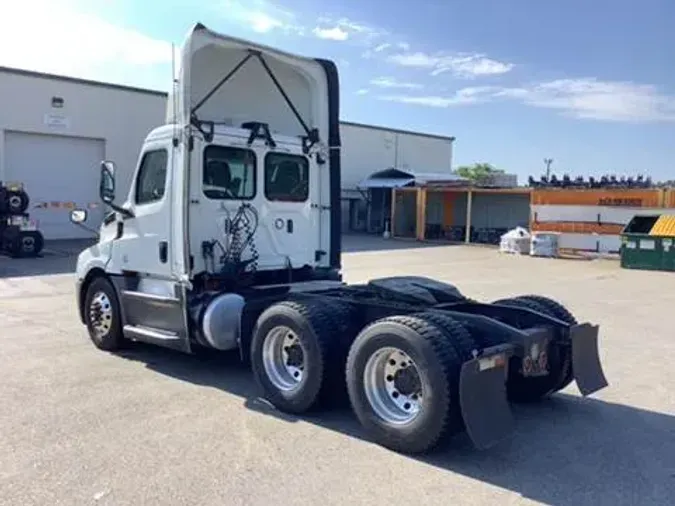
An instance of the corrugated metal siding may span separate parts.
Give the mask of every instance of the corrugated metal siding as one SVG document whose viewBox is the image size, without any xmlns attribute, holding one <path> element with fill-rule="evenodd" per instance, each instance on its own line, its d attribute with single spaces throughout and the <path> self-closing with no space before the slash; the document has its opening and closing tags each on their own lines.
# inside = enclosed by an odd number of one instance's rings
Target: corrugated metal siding
<svg viewBox="0 0 675 506">
<path fill-rule="evenodd" d="M 662 205 L 663 193 L 660 189 L 595 189 L 591 190 L 571 189 L 535 189 L 532 194 L 532 203 L 538 205 L 564 205 L 587 206 L 599 206 L 606 205 L 640 207 L 658 207 Z"/>
<path fill-rule="evenodd" d="M 517 226 L 528 226 L 530 215 L 530 206 L 529 195 L 509 194 L 487 194 L 475 193 L 473 196 L 471 225 L 476 228 L 513 228 Z"/>
<path fill-rule="evenodd" d="M 665 209 L 659 208 L 596 206 L 552 205 L 532 205 L 532 219 L 539 222 L 565 222 L 610 223 L 626 225 L 635 215 L 658 215 Z"/>
<path fill-rule="evenodd" d="M 671 237 L 675 237 L 675 216 L 669 215 L 661 215 L 648 234 L 654 236 Z"/>
<path fill-rule="evenodd" d="M 452 208 L 453 226 L 465 226 L 467 217 L 467 193 L 456 193 L 453 201 L 452 202 Z"/>
<path fill-rule="evenodd" d="M 444 212 L 445 194 L 442 192 L 427 192 L 427 201 L 426 220 L 428 225 L 443 225 Z"/>
</svg>

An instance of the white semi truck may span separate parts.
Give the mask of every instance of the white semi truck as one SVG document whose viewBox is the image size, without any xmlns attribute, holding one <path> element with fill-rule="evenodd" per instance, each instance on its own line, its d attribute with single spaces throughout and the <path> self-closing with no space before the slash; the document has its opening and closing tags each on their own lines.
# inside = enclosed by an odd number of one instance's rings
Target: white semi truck
<svg viewBox="0 0 675 506">
<path fill-rule="evenodd" d="M 101 162 L 100 197 L 111 208 L 100 227 L 98 243 L 80 253 L 77 263 L 77 308 L 95 346 L 110 352 L 136 340 L 190 353 L 200 348 L 237 351 L 249 363 L 266 399 L 280 411 L 298 414 L 329 405 L 339 388 L 345 386 L 353 411 L 369 436 L 381 445 L 405 453 L 427 452 L 451 435 L 465 430 L 478 448 L 489 447 L 512 429 L 510 402 L 537 401 L 574 382 L 585 396 L 608 385 L 598 359 L 598 326 L 579 322 L 558 302 L 531 294 L 484 304 L 466 297 L 454 286 L 427 278 L 400 276 L 349 286 L 341 278 L 339 83 L 334 62 L 303 57 L 216 33 L 198 23 L 189 33 L 182 49 L 180 71 L 168 104 L 167 123 L 147 134 L 126 201 L 116 200 L 114 162 Z M 71 221 L 86 227 L 87 210 L 72 211 Z"/>
</svg>

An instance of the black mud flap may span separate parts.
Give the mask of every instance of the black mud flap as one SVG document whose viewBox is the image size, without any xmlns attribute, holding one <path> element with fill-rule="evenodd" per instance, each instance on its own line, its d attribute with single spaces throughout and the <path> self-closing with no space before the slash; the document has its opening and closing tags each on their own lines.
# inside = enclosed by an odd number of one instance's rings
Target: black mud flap
<svg viewBox="0 0 675 506">
<path fill-rule="evenodd" d="M 490 347 L 478 357 L 464 363 L 461 369 L 459 390 L 460 394 L 460 404 L 467 433 L 475 446 L 479 449 L 486 449 L 498 443 L 512 432 L 514 425 L 513 416 L 508 402 L 506 388 L 507 366 L 512 349 L 510 345 Z"/>
<path fill-rule="evenodd" d="M 574 373 L 574 377 L 578 387 L 583 396 L 587 396 L 609 385 L 608 384 L 600 362 L 598 346 L 599 326 L 587 323 L 583 323 L 570 327 L 570 336 L 572 347 L 572 365 Z"/>
</svg>

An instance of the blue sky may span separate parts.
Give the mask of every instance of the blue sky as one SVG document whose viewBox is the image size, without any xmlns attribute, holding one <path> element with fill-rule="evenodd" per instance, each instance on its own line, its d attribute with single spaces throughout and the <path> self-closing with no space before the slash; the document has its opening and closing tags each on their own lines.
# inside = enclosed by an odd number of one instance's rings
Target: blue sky
<svg viewBox="0 0 675 506">
<path fill-rule="evenodd" d="M 170 43 L 180 44 L 191 25 L 200 20 L 212 29 L 301 53 L 336 60 L 340 69 L 342 119 L 456 136 L 455 166 L 484 160 L 524 178 L 543 172 L 543 158 L 554 157 L 553 171 L 587 175 L 611 172 L 621 175 L 648 174 L 657 179 L 675 179 L 675 29 L 675 3 L 671 0 L 568 0 L 564 2 L 537 2 L 533 0 L 422 0 L 418 5 L 408 1 L 304 0 L 143 0 L 38 0 L 5 8 L 0 24 L 0 64 L 167 90 L 170 77 Z M 47 44 L 16 43 L 17 37 L 24 37 L 24 17 Z"/>
</svg>

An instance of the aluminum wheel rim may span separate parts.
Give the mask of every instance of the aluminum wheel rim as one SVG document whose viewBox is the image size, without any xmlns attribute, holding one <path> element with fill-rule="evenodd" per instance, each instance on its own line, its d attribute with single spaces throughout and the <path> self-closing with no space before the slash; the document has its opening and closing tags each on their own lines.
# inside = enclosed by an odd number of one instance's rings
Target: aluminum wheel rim
<svg viewBox="0 0 675 506">
<path fill-rule="evenodd" d="M 92 299 L 89 310 L 91 326 L 95 336 L 99 338 L 104 336 L 111 330 L 113 319 L 113 312 L 111 303 L 109 298 L 104 292 L 98 292 Z"/>
<path fill-rule="evenodd" d="M 287 326 L 279 326 L 271 330 L 264 339 L 262 354 L 264 369 L 268 378 L 277 389 L 287 392 L 297 389 L 301 384 L 306 376 L 304 372 L 306 353 L 296 333 Z"/>
<path fill-rule="evenodd" d="M 376 351 L 368 360 L 365 367 L 363 375 L 365 394 L 374 412 L 387 423 L 398 425 L 402 425 L 410 423 L 418 417 L 422 409 L 423 390 L 421 384 L 419 369 L 411 358 L 399 348 L 387 347 Z"/>
</svg>

